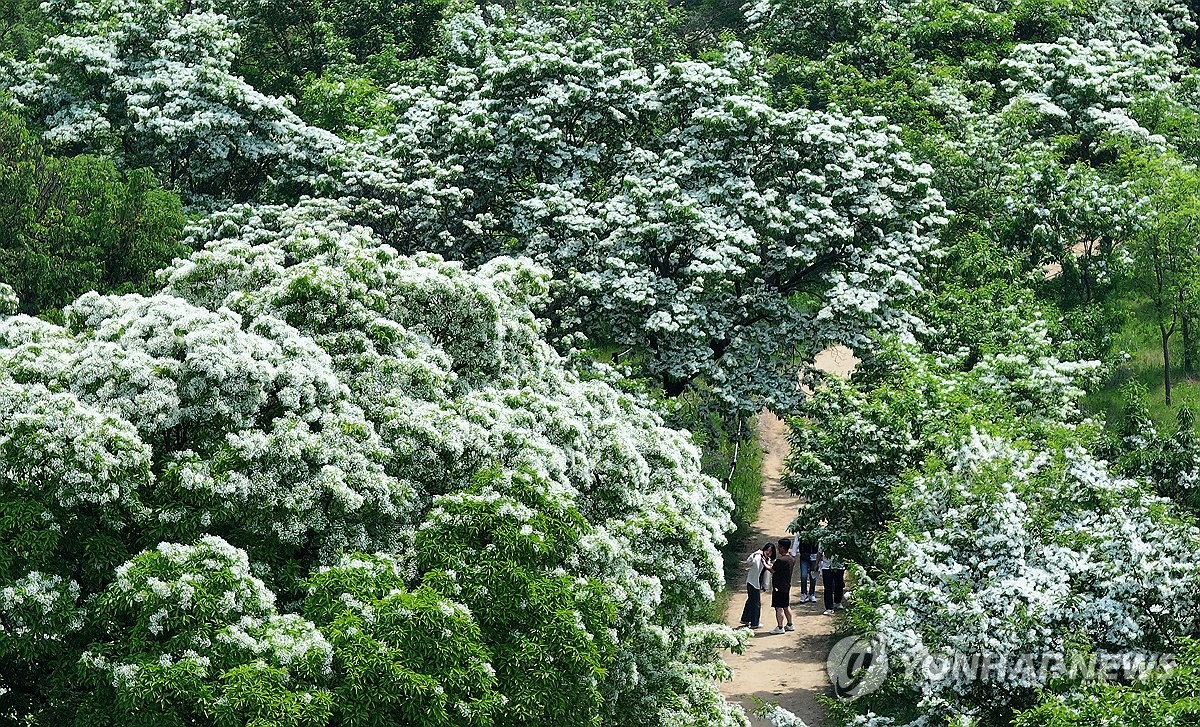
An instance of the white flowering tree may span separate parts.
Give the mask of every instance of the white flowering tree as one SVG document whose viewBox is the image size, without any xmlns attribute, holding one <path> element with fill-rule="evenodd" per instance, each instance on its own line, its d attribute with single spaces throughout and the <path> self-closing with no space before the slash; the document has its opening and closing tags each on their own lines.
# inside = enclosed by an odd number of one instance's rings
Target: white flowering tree
<svg viewBox="0 0 1200 727">
<path fill-rule="evenodd" d="M 783 483 L 803 500 L 793 526 L 824 543 L 828 550 L 875 573 L 881 567 L 879 558 L 888 551 L 878 546 L 879 534 L 895 519 L 898 502 L 893 492 L 906 471 L 919 467 L 926 458 L 954 445 L 969 429 L 1042 441 L 1064 422 L 1081 423 L 1077 402 L 1098 369 L 1098 363 L 1061 360 L 1057 354 L 1063 342 L 1054 340 L 1037 307 L 1027 304 L 994 311 L 978 311 L 965 304 L 948 312 L 962 328 L 939 327 L 927 335 L 943 348 L 933 353 L 923 353 L 913 347 L 885 344 L 857 370 L 853 382 L 826 379 L 802 409 L 803 416 L 790 420 L 792 449 Z M 970 345 L 959 337 L 965 333 L 973 339 Z"/>
<path fill-rule="evenodd" d="M 1097 362 L 1062 361 L 1044 323 L 1003 326 L 1001 313 L 990 318 L 993 332 L 964 347 L 955 335 L 931 340 L 957 353 L 891 352 L 865 362 L 853 385 L 827 382 L 809 404 L 810 419 L 794 421 L 793 452 L 785 482 L 819 505 L 803 507 L 796 524 L 822 538 L 828 551 L 864 566 L 848 617 L 852 627 L 877 633 L 885 647 L 891 675 L 884 689 L 855 703 L 859 724 L 1008 723 L 1017 710 L 1035 705 L 1040 689 L 1068 695 L 1077 684 L 1045 681 L 1049 671 L 1020 661 L 1028 653 L 1039 661 L 1062 653 L 1073 659 L 1104 652 L 1166 651 L 1200 625 L 1197 595 L 1200 584 L 1200 534 L 1191 518 L 1143 483 L 1112 473 L 1108 464 L 1090 452 L 1108 447 L 1097 423 L 1083 417 L 1078 402 Z M 985 657 L 992 666 L 982 676 L 978 666 Z M 1026 307 L 1019 318 L 1035 318 Z"/>
<path fill-rule="evenodd" d="M 1079 301 L 1086 304 L 1102 300 L 1115 282 L 1129 276 L 1129 253 L 1119 246 L 1136 237 L 1145 226 L 1146 202 L 1132 181 L 1107 178 L 1087 162 L 1063 166 L 1059 156 L 1042 147 L 1017 154 L 1009 165 L 1009 177 L 1003 200 L 1003 211 L 993 225 L 996 235 L 1008 249 L 1019 251 L 1034 265 L 1057 263 L 1077 290 Z"/>
<path fill-rule="evenodd" d="M 262 94 L 230 71 L 240 42 L 235 19 L 221 13 L 214 3 L 171 0 L 51 0 L 42 9 L 60 33 L 48 39 L 29 62 L 17 64 L 4 88 L 45 128 L 44 138 L 60 149 L 111 154 L 127 167 L 152 166 L 167 183 L 192 194 L 241 199 L 253 196 L 267 183 L 282 183 L 284 191 L 307 187 L 324 171 L 340 142 L 335 136 L 304 124 L 280 98 Z"/>
<path fill-rule="evenodd" d="M 1080 39 L 1065 37 L 1053 43 L 1024 44 L 1016 47 L 1003 65 L 1009 74 L 1002 85 L 1014 95 L 1009 105 L 1024 104 L 1036 113 L 1042 126 L 1036 132 L 1044 138 L 1063 133 L 1079 135 L 1088 155 L 1105 135 L 1114 134 L 1154 141 L 1149 132 L 1130 116 L 1129 109 L 1138 95 L 1166 91 L 1171 83 L 1171 76 L 1179 70 L 1176 64 L 1177 49 L 1171 44 L 1148 44 L 1131 35 L 1120 34 L 1113 38 L 1105 37 Z"/>
<path fill-rule="evenodd" d="M 505 17 L 498 8 L 449 20 L 445 77 L 438 84 L 393 89 L 393 121 L 350 153 L 344 184 L 358 216 L 401 250 L 435 250 L 461 259 L 482 260 L 515 250 L 551 268 L 557 282 L 546 314 L 560 333 L 586 333 L 594 344 L 625 348 L 642 373 L 671 396 L 700 387 L 731 411 L 752 412 L 765 403 L 788 410 L 800 399 L 794 361 L 805 361 L 831 341 L 861 346 L 873 329 L 902 329 L 910 322 L 898 305 L 921 287 L 917 278 L 932 249 L 943 209 L 925 168 L 912 161 L 886 122 L 857 114 L 779 112 L 768 105 L 765 81 L 748 52 L 735 44 L 711 62 L 685 61 L 646 67 L 629 48 L 611 46 L 594 34 L 566 32 L 554 21 Z"/>
<path fill-rule="evenodd" d="M 746 4 L 747 21 L 762 43 L 779 57 L 771 82 L 786 102 L 809 108 L 859 108 L 881 113 L 904 127 L 914 155 L 934 168 L 932 180 L 956 215 L 944 239 L 950 247 L 977 233 L 1025 254 L 1029 271 L 1051 262 L 1065 271 L 1057 283 L 1068 305 L 1092 305 L 1124 274 L 1119 246 L 1137 235 L 1141 204 L 1129 186 L 1128 166 L 1119 163 L 1122 149 L 1160 149 L 1187 134 L 1188 123 L 1163 124 L 1164 117 L 1187 118 L 1194 103 L 1186 73 L 1186 51 L 1197 26 L 1188 5 L 1170 0 L 1139 3 L 1114 0 L 1085 4 L 1066 2 L 910 2 L 862 3 L 855 0 L 830 0 L 799 4 L 766 0 Z"/>
<path fill-rule="evenodd" d="M 876 628 L 887 650 L 889 662 L 903 672 L 897 681 L 919 697 L 919 711 L 942 718 L 966 716 L 986 722 L 1009 717 L 1015 708 L 1031 705 L 1037 689 L 1046 686 L 1045 671 L 1012 669 L 1020 656 L 1144 650 L 1154 652 L 1170 647 L 1173 635 L 1193 633 L 1200 619 L 1196 605 L 1200 582 L 1200 529 L 1173 514 L 1167 502 L 1148 493 L 1138 482 L 1111 476 L 1105 464 L 1072 443 L 1035 450 L 1004 440 L 975 433 L 949 454 L 944 465 L 930 467 L 896 492 L 900 516 L 883 548 L 894 555 L 889 572 L 861 597 L 875 609 Z M 930 669 L 926 657 L 955 655 L 987 655 L 1010 666 L 1003 675 L 981 680 L 977 672 Z"/>
<path fill-rule="evenodd" d="M 333 700 L 327 690 L 316 687 L 332 674 L 334 649 L 313 624 L 297 615 L 278 613 L 275 595 L 252 573 L 246 553 L 213 536 L 206 536 L 192 545 L 161 544 L 117 567 L 112 581 L 91 605 L 93 623 L 106 625 L 101 636 L 77 657 L 80 682 L 90 687 L 85 698 L 87 712 L 99 719 L 130 724 L 178 724 L 210 719 L 215 724 L 253 724 L 320 725 L 328 722 Z"/>
<path fill-rule="evenodd" d="M 1083 658 L 1092 653 L 1171 650 L 1177 637 L 1193 633 L 1200 623 L 1200 532 L 1191 519 L 1144 484 L 1112 473 L 1108 464 L 1088 451 L 1105 446 L 1096 423 L 1081 418 L 1077 402 L 1094 363 L 1056 360 L 1043 326 L 1012 333 L 1029 347 L 984 344 L 974 364 L 968 348 L 957 355 L 890 354 L 865 363 L 858 386 L 827 382 L 810 403 L 811 420 L 794 420 L 793 452 L 785 482 L 820 505 L 803 507 L 796 524 L 822 538 L 827 551 L 863 566 L 848 617 L 854 628 L 877 633 L 886 650 L 890 676 L 884 689 L 855 703 L 852 711 L 865 714 L 854 724 L 1007 723 L 1018 709 L 1033 707 L 1042 688 L 1069 694 L 1075 684 L 1046 681 L 1047 670 L 1021 666 L 1022 656 Z M 965 666 L 986 657 L 993 666 L 987 675 Z"/>
<path fill-rule="evenodd" d="M 604 379 L 580 380 L 544 341 L 528 305 L 546 291 L 547 273 L 526 263 L 501 258 L 474 272 L 432 256 L 402 257 L 325 201 L 294 207 L 236 208 L 195 227 L 193 242 L 206 248 L 164 273 L 167 289 L 154 297 L 85 295 L 67 309 L 65 327 L 20 315 L 0 319 L 0 503 L 0 536 L 11 545 L 0 558 L 0 715 L 49 724 L 95 713 L 128 724 L 214 718 L 220 724 L 474 724 L 666 724 L 677 711 L 693 712 L 696 725 L 743 724 L 744 716 L 718 696 L 708 677 L 720 675 L 719 651 L 738 644 L 729 630 L 698 625 L 722 582 L 718 547 L 730 527 L 728 494 L 699 471 L 699 453 L 685 433 L 668 429 L 641 398 L 620 393 Z M 93 687 L 86 693 L 61 691 L 74 676 Z"/>
</svg>

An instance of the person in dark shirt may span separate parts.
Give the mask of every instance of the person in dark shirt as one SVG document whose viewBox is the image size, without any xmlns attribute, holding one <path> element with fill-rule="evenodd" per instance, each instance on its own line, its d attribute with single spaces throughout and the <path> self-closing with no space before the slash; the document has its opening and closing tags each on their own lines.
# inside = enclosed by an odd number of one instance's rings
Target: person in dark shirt
<svg viewBox="0 0 1200 727">
<path fill-rule="evenodd" d="M 779 555 L 770 568 L 772 575 L 772 592 L 771 605 L 775 608 L 777 623 L 777 628 L 768 633 L 775 634 L 781 634 L 787 631 L 794 631 L 793 614 L 790 604 L 790 589 L 795 560 L 789 553 L 791 543 L 788 538 L 782 538 L 777 542 Z"/>
<path fill-rule="evenodd" d="M 845 565 L 837 558 L 830 555 L 821 545 L 821 574 L 822 578 L 825 608 L 824 615 L 834 615 L 835 611 L 843 609 L 843 604 L 845 584 Z"/>
<path fill-rule="evenodd" d="M 816 541 L 802 541 L 798 533 L 793 540 L 790 552 L 796 560 L 796 576 L 799 580 L 801 594 L 799 599 L 800 603 L 816 602 L 815 593 L 815 585 L 820 569 L 819 547 Z"/>
</svg>

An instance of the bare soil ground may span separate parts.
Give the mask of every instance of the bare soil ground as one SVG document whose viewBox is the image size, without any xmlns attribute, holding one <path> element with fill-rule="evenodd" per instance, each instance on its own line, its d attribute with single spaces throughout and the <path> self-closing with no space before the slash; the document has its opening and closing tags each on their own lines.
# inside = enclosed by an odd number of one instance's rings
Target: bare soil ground
<svg viewBox="0 0 1200 727">
<path fill-rule="evenodd" d="M 727 656 L 727 660 L 734 672 L 734 679 L 721 685 L 723 694 L 749 711 L 755 708 L 750 696 L 778 704 L 799 716 L 811 727 L 828 727 L 827 715 L 816 698 L 829 692 L 826 659 L 832 638 L 833 618 L 822 615 L 821 588 L 818 582 L 817 603 L 798 603 L 799 589 L 795 584 L 791 592 L 796 631 L 778 635 L 767 634 L 774 625 L 774 612 L 769 606 L 769 597 L 764 599 L 762 629 L 751 638 L 743 654 Z M 756 547 L 789 535 L 788 526 L 796 515 L 799 500 L 782 488 L 780 481 L 788 452 L 787 425 L 772 412 L 764 411 L 758 416 L 758 434 L 763 450 L 763 500 L 748 547 Z M 816 367 L 833 374 L 848 376 L 858 362 L 848 348 L 837 346 L 823 351 L 816 359 Z M 727 586 L 733 591 L 725 616 L 726 624 L 737 627 L 745 600 L 745 566 Z M 751 716 L 752 725 L 767 725 L 767 721 Z"/>
<path fill-rule="evenodd" d="M 1071 246 L 1069 250 L 1076 258 L 1096 254 L 1099 241 L 1080 241 Z M 1063 267 L 1061 263 L 1057 262 L 1049 262 L 1041 266 L 1044 271 L 1045 280 L 1052 280 L 1061 276 L 1063 272 Z"/>
</svg>

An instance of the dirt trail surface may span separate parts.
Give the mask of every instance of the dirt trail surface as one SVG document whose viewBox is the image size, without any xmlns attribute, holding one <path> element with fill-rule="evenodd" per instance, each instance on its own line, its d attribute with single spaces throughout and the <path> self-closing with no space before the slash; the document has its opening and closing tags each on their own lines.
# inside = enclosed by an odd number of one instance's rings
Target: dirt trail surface
<svg viewBox="0 0 1200 727">
<path fill-rule="evenodd" d="M 1099 240 L 1081 241 L 1076 243 L 1069 248 L 1069 252 L 1077 258 L 1094 255 L 1098 253 Z M 1049 262 L 1041 266 L 1044 272 L 1044 276 L 1046 280 L 1052 280 L 1061 276 L 1063 272 L 1063 265 L 1059 262 Z"/>
<path fill-rule="evenodd" d="M 779 635 L 767 634 L 775 622 L 774 611 L 769 606 L 769 594 L 763 594 L 762 622 L 766 628 L 760 629 L 749 641 L 743 654 L 726 656 L 735 678 L 721 685 L 722 692 L 731 700 L 742 705 L 749 713 L 754 707 L 751 696 L 777 704 L 799 716 L 811 727 L 827 727 L 826 711 L 817 701 L 817 696 L 829 693 L 829 684 L 826 669 L 826 660 L 833 630 L 833 618 L 822 615 L 821 588 L 818 581 L 817 603 L 798 603 L 799 585 L 793 585 L 792 597 L 795 631 Z M 798 499 L 783 489 L 780 480 L 788 452 L 787 425 L 771 412 L 765 411 L 758 416 L 758 435 L 763 450 L 763 500 L 747 548 L 756 548 L 767 542 L 788 536 L 788 526 L 797 514 Z M 838 346 L 823 351 L 815 360 L 817 367 L 831 374 L 848 376 L 858 362 L 848 348 Z M 733 594 L 725 613 L 725 623 L 737 627 L 745 601 L 745 564 L 728 585 Z M 751 716 L 752 725 L 770 725 L 766 720 Z"/>
</svg>

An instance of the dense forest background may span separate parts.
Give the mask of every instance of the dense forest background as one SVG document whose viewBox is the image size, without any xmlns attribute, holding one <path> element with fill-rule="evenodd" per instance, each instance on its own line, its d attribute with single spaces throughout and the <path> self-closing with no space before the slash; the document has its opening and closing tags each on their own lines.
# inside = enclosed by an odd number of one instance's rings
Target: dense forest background
<svg viewBox="0 0 1200 727">
<path fill-rule="evenodd" d="M 1200 444 L 1194 407 L 1200 399 L 1200 6 L 1171 0 L 768 0 L 515 2 L 287 0 L 0 0 L 0 562 L 0 723 L 19 725 L 742 725 L 746 717 L 714 688 L 742 637 L 711 621 L 724 582 L 721 549 L 737 549 L 756 502 L 751 416 L 767 407 L 787 417 L 793 433 L 787 486 L 805 500 L 794 526 L 852 565 L 858 587 L 841 627 L 878 634 L 897 661 L 932 653 L 1175 652 L 1182 665 L 1171 674 L 1124 685 L 1016 678 L 1000 685 L 894 671 L 881 692 L 831 709 L 850 725 L 1155 725 L 1196 721 L 1200 658 Z M 848 345 L 863 362 L 849 382 L 823 379 L 810 362 L 833 344 Z"/>
</svg>

